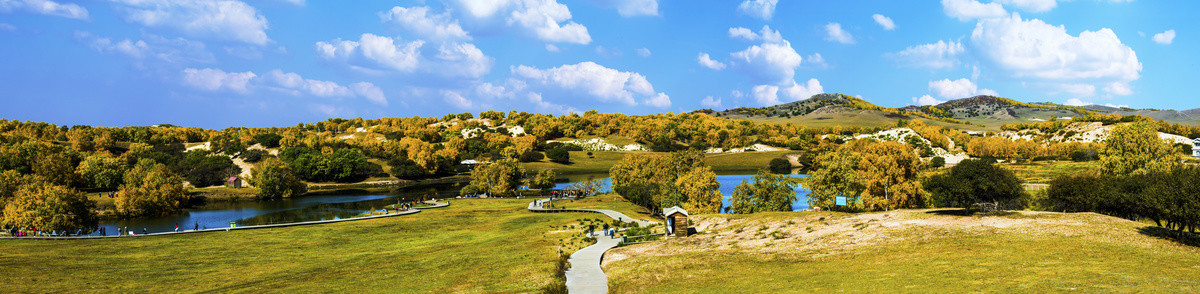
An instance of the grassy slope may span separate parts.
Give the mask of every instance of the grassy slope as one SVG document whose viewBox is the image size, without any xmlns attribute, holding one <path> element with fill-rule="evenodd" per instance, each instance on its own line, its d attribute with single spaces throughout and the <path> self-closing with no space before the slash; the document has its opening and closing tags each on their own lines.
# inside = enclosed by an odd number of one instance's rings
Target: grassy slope
<svg viewBox="0 0 1200 294">
<path fill-rule="evenodd" d="M 609 193 L 585 198 L 578 200 L 564 200 L 554 201 L 554 207 L 559 208 L 578 208 L 607 209 L 617 211 L 636 218 L 650 220 L 657 220 L 655 217 L 651 216 L 649 211 L 645 208 L 636 205 L 626 200 L 620 196 L 614 193 Z"/>
<path fill-rule="evenodd" d="M 547 159 L 537 162 L 522 163 L 523 167 L 527 170 L 554 169 L 560 176 L 586 174 L 607 174 L 611 167 L 621 160 L 625 155 L 646 152 L 600 151 L 593 152 L 594 158 L 589 158 L 586 151 L 571 151 L 571 164 L 562 164 L 551 162 Z M 706 163 L 716 171 L 732 172 L 737 171 L 754 171 L 758 169 L 767 168 L 770 160 L 776 158 L 781 158 L 791 151 L 772 151 L 770 152 L 755 152 L 712 154 L 706 155 Z"/>
<path fill-rule="evenodd" d="M 1025 183 L 1030 184 L 1047 184 L 1052 180 L 1058 177 L 1066 175 L 1074 175 L 1089 171 L 1100 169 L 1099 161 L 1084 162 L 1062 161 L 1039 161 L 1037 162 L 1016 164 L 1008 163 L 1003 163 L 999 165 L 1014 172 L 1015 175 Z"/>
<path fill-rule="evenodd" d="M 715 216 L 710 223 L 731 219 L 713 233 L 652 244 L 635 245 L 610 251 L 605 266 L 613 292 L 670 293 L 853 292 L 1039 292 L 1081 290 L 1085 292 L 1200 292 L 1200 249 L 1138 233 L 1146 225 L 1093 214 L 1028 213 L 1011 216 L 975 217 L 933 215 L 918 211 L 897 211 L 870 215 L 849 215 L 834 213 L 783 213 L 748 216 Z M 787 236 L 777 239 L 767 232 L 788 231 Z"/>
<path fill-rule="evenodd" d="M 0 276 L 0 288 L 11 291 L 34 290 L 38 292 L 200 292 L 204 291 L 235 292 L 379 292 L 532 292 L 551 282 L 556 250 L 562 237 L 569 239 L 568 233 L 547 233 L 552 225 L 564 225 L 591 215 L 570 213 L 554 214 L 533 214 L 526 211 L 527 200 L 505 199 L 454 200 L 451 207 L 426 211 L 409 216 L 312 226 L 113 240 L 75 240 L 67 241 L 1 240 L 0 265 L 6 272 Z"/>
</svg>

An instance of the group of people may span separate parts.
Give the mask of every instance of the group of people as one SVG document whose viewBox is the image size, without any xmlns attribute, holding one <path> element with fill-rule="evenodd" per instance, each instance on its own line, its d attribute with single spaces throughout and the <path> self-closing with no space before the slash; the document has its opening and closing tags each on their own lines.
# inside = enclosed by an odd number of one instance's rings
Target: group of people
<svg viewBox="0 0 1200 294">
<path fill-rule="evenodd" d="M 616 228 L 614 227 L 610 227 L 610 225 L 606 223 L 604 224 L 603 225 L 603 229 L 602 234 L 606 237 L 614 237 L 616 232 Z M 588 229 L 586 236 L 591 237 L 594 233 L 595 225 L 590 225 L 589 224 Z"/>
<path fill-rule="evenodd" d="M 107 197 L 110 198 L 118 198 L 119 196 L 119 194 L 118 193 L 114 191 L 109 191 Z M 101 191 L 100 196 L 102 197 L 106 196 Z"/>
</svg>

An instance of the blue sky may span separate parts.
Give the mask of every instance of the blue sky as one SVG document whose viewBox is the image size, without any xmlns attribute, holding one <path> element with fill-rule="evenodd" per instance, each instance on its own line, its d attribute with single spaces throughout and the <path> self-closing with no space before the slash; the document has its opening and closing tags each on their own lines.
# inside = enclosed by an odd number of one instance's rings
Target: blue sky
<svg viewBox="0 0 1200 294">
<path fill-rule="evenodd" d="M 851 94 L 886 107 L 925 104 L 982 94 L 995 94 L 1023 101 L 1183 109 L 1200 107 L 1189 91 L 1198 64 L 1192 12 L 1200 9 L 1198 1 L 1040 0 L 844 1 L 507 0 L 396 1 L 232 0 L 208 1 L 151 0 L 70 1 L 66 0 L 0 0 L 0 117 L 56 123 L 119 126 L 165 123 L 212 128 L 286 126 L 328 118 L 438 116 L 448 113 L 512 110 L 557 114 L 590 110 L 639 114 L 768 105 L 799 100 L 821 92 Z"/>
</svg>

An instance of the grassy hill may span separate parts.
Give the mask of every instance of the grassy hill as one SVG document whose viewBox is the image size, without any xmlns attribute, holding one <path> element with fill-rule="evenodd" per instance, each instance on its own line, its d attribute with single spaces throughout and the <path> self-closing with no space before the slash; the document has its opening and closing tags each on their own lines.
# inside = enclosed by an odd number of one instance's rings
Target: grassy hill
<svg viewBox="0 0 1200 294">
<path fill-rule="evenodd" d="M 705 233 L 691 237 L 617 248 L 606 255 L 604 264 L 613 293 L 758 293 L 781 292 L 901 292 L 924 293 L 959 292 L 1200 292 L 1200 248 L 1157 237 L 1159 231 L 1149 225 L 1091 213 L 1018 212 L 988 216 L 962 216 L 936 210 L 903 210 L 887 212 L 856 214 L 825 212 L 797 212 L 748 215 L 713 215 L 693 216 L 697 230 Z"/>
</svg>

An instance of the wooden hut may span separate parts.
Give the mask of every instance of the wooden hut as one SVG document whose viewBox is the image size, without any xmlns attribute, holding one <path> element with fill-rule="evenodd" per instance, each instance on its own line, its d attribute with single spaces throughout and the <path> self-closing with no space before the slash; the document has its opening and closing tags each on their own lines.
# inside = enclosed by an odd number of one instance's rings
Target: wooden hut
<svg viewBox="0 0 1200 294">
<path fill-rule="evenodd" d="M 669 208 L 663 210 L 663 215 L 666 221 L 667 236 L 684 237 L 688 236 L 688 215 L 687 211 L 677 206 Z"/>
<path fill-rule="evenodd" d="M 231 188 L 242 188 L 243 186 L 243 180 L 239 177 L 234 176 L 236 177 L 232 177 L 228 178 L 225 186 Z"/>
</svg>

